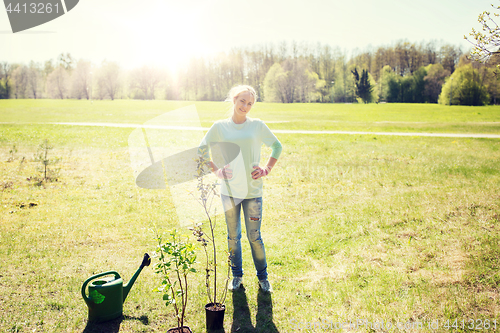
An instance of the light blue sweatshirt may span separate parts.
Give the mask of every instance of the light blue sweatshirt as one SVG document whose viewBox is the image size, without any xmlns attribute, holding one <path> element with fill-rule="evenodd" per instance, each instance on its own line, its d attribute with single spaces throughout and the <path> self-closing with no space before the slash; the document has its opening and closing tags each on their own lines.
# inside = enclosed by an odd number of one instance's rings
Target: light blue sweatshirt
<svg viewBox="0 0 500 333">
<path fill-rule="evenodd" d="M 282 145 L 276 137 L 261 119 L 247 117 L 245 122 L 241 124 L 237 124 L 230 118 L 222 120 L 216 121 L 209 130 L 199 146 L 207 146 L 208 148 L 203 154 L 200 150 L 200 153 L 205 159 L 210 160 L 208 151 L 211 143 L 222 142 L 230 142 L 236 144 L 240 147 L 240 151 L 237 157 L 228 164 L 234 173 L 231 179 L 222 181 L 221 188 L 221 193 L 227 196 L 243 199 L 262 197 L 263 180 L 260 178 L 256 180 L 252 179 L 251 173 L 254 169 L 252 167 L 260 165 L 262 143 L 272 148 L 272 152 L 271 157 L 278 159 L 282 150 Z M 225 165 L 218 165 L 219 169 Z"/>
</svg>

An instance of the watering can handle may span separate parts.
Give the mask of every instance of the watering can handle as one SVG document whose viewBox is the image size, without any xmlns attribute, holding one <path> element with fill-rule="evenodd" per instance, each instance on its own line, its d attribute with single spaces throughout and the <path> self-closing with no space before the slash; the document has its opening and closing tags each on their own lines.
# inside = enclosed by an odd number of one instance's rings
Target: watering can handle
<svg viewBox="0 0 500 333">
<path fill-rule="evenodd" d="M 88 283 L 93 280 L 100 277 L 113 274 L 116 278 L 121 278 L 121 277 L 118 272 L 114 271 L 107 271 L 109 272 L 105 272 L 97 274 L 87 279 L 83 284 L 81 290 L 82 296 L 87 304 L 92 300 L 90 298 L 86 296 L 86 288 Z"/>
</svg>

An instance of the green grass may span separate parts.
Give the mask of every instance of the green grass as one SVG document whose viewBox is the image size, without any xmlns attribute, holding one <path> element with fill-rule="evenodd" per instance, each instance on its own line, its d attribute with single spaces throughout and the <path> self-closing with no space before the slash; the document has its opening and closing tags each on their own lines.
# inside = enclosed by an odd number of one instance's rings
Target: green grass
<svg viewBox="0 0 500 333">
<path fill-rule="evenodd" d="M 251 115 L 268 121 L 270 129 L 340 130 L 351 131 L 423 132 L 444 133 L 485 133 L 500 134 L 500 108 L 496 106 L 475 107 L 463 106 L 447 106 L 431 104 L 298 104 L 256 103 Z M 208 127 L 214 121 L 227 115 L 228 104 L 217 102 L 155 101 L 118 100 L 114 101 L 40 100 L 0 100 L 0 122 L 32 123 L 45 122 L 85 122 L 130 123 L 140 124 L 168 111 L 194 104 L 199 112 L 202 125 Z"/>
<path fill-rule="evenodd" d="M 317 326 L 306 331 L 323 332 L 317 324 L 355 320 L 425 323 L 423 331 L 431 331 L 427 326 L 428 321 L 439 320 L 439 332 L 450 331 L 443 326 L 447 319 L 496 319 L 499 328 L 500 186 L 500 140 L 487 139 L 408 137 L 365 135 L 309 135 L 279 134 L 284 149 L 277 166 L 265 181 L 263 234 L 274 292 L 270 297 L 259 294 L 248 244 L 243 237 L 245 293 L 229 294 L 224 331 L 254 332 L 289 332 L 298 327 Z M 80 296 L 80 286 L 87 277 L 106 270 L 117 270 L 127 282 L 140 264 L 143 253 L 154 250 L 153 225 L 171 227 L 176 225 L 172 201 L 168 191 L 145 190 L 135 186 L 128 154 L 127 139 L 132 129 L 28 124 L 40 122 L 109 122 L 142 123 L 158 115 L 189 103 L 154 101 L 111 101 L 0 101 L 0 122 L 22 123 L 0 125 L 0 217 L 0 313 L 0 332 L 92 332 L 86 325 L 87 308 Z M 251 115 L 270 121 L 289 121 L 285 123 L 268 123 L 271 128 L 375 130 L 421 132 L 498 133 L 499 107 L 464 108 L 429 105 L 289 105 L 260 103 Z M 108 324 L 109 331 L 132 332 L 158 332 L 176 325 L 171 309 L 165 308 L 160 295 L 153 292 L 158 280 L 150 268 L 145 267 L 124 304 L 124 320 Z M 58 181 L 37 186 L 29 177 L 40 176 L 32 156 L 45 138 L 53 145 L 52 156 L 61 157 Z M 205 332 L 203 274 L 193 276 L 187 322 L 194 332 Z M 223 103 L 195 103 L 205 127 L 225 114 Z M 217 238 L 222 251 L 225 246 L 225 225 L 219 220 Z M 364 325 L 352 331 L 370 332 Z M 263 155 L 267 157 L 270 151 L 265 147 Z M 9 153 L 15 144 L 17 152 Z"/>
</svg>

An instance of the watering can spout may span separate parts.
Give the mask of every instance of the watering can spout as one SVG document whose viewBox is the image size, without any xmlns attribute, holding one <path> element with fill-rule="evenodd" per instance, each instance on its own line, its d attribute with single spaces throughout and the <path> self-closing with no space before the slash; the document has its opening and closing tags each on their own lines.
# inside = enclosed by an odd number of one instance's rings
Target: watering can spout
<svg viewBox="0 0 500 333">
<path fill-rule="evenodd" d="M 130 280 L 123 287 L 123 302 L 124 302 L 128 294 L 134 283 L 144 267 L 150 265 L 151 261 L 151 260 L 150 256 L 146 253 L 145 252 L 141 265 Z"/>
</svg>

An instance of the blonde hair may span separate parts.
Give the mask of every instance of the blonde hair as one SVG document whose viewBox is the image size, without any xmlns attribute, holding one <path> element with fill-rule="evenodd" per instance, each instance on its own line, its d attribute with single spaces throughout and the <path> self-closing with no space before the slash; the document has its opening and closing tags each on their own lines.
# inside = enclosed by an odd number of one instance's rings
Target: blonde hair
<svg viewBox="0 0 500 333">
<path fill-rule="evenodd" d="M 248 85 L 237 85 L 232 88 L 229 92 L 225 101 L 229 102 L 234 103 L 234 98 L 236 97 L 243 92 L 248 92 L 252 95 L 254 99 L 254 104 L 257 100 L 257 96 L 256 92 L 254 88 Z"/>
<path fill-rule="evenodd" d="M 234 101 L 235 97 L 236 97 L 243 92 L 249 92 L 252 96 L 254 99 L 254 105 L 257 101 L 257 96 L 256 92 L 254 88 L 248 85 L 237 85 L 230 89 L 230 90 L 225 100 L 225 102 L 229 102 L 231 103 L 226 113 L 226 116 L 231 116 L 234 111 Z"/>
</svg>

